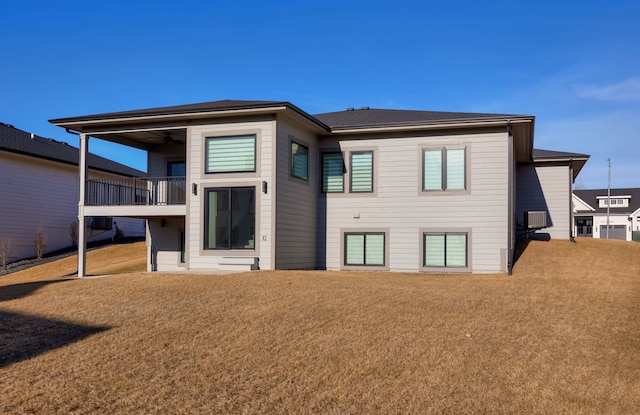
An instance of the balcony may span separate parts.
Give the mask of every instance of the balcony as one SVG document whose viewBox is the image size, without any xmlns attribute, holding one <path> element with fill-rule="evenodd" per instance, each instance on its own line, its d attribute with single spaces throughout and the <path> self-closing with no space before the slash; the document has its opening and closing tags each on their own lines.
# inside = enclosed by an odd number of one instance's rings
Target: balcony
<svg viewBox="0 0 640 415">
<path fill-rule="evenodd" d="M 88 215 L 121 216 L 137 216 L 142 217 L 161 216 L 184 215 L 186 211 L 185 205 L 186 199 L 186 182 L 184 176 L 168 176 L 164 177 L 140 177 L 109 179 L 87 179 L 84 205 Z"/>
</svg>

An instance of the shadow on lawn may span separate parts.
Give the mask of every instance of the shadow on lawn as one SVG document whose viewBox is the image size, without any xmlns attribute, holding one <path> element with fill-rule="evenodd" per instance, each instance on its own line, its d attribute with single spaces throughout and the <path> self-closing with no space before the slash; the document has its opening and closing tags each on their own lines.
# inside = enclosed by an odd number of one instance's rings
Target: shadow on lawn
<svg viewBox="0 0 640 415">
<path fill-rule="evenodd" d="M 4 311 L 0 311 L 0 368 L 35 357 L 46 352 L 83 339 L 89 336 L 109 329 L 109 327 L 95 327 L 81 325 L 34 316 Z"/>
<path fill-rule="evenodd" d="M 25 297 L 35 292 L 41 288 L 48 285 L 55 283 L 63 282 L 68 280 L 51 280 L 47 281 L 40 281 L 16 284 L 5 286 L 0 286 L 0 302 L 13 300 Z"/>
</svg>

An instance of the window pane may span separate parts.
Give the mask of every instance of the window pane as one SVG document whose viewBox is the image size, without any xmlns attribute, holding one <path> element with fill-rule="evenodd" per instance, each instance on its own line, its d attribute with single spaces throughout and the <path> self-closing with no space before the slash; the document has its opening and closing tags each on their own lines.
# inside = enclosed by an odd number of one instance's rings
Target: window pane
<svg viewBox="0 0 640 415">
<path fill-rule="evenodd" d="M 377 265 L 384 266 L 384 234 L 373 234 L 369 233 L 371 234 L 366 234 L 365 265 Z"/>
<path fill-rule="evenodd" d="M 255 249 L 255 188 L 245 188 L 205 189 L 205 249 Z"/>
<path fill-rule="evenodd" d="M 206 220 L 206 233 L 205 248 L 212 249 L 228 248 L 229 244 L 229 239 L 228 235 L 229 225 L 228 198 L 229 194 L 229 190 L 207 190 L 206 209 Z"/>
<path fill-rule="evenodd" d="M 373 192 L 373 152 L 367 151 L 369 152 L 358 152 L 351 153 L 351 192 Z"/>
<path fill-rule="evenodd" d="M 451 267 L 466 267 L 466 234 L 454 234 L 448 233 L 446 236 L 446 266 Z"/>
<path fill-rule="evenodd" d="M 247 136 L 221 137 L 210 137 L 206 139 L 207 143 L 206 154 L 207 158 L 206 163 L 206 173 L 243 172 L 248 172 L 255 171 L 255 135 L 249 135 Z"/>
<path fill-rule="evenodd" d="M 342 153 L 326 153 L 322 155 L 323 183 L 323 192 L 327 193 L 336 192 L 343 192 L 344 188 L 344 166 Z"/>
<path fill-rule="evenodd" d="M 294 142 L 292 142 L 292 146 L 291 175 L 304 180 L 308 180 L 308 149 L 304 146 Z"/>
<path fill-rule="evenodd" d="M 345 237 L 346 252 L 345 253 L 345 265 L 364 265 L 364 240 L 365 238 L 363 234 L 346 234 Z"/>
<path fill-rule="evenodd" d="M 428 267 L 433 266 L 441 267 L 445 266 L 445 234 L 424 234 L 424 265 Z"/>
<path fill-rule="evenodd" d="M 167 175 L 172 177 L 175 176 L 186 176 L 186 163 L 183 161 L 178 162 L 174 161 L 168 163 L 167 168 Z"/>
<path fill-rule="evenodd" d="M 446 185 L 446 189 L 456 190 L 457 189 L 465 189 L 465 148 L 459 149 L 447 149 L 446 152 L 447 168 Z"/>
<path fill-rule="evenodd" d="M 423 190 L 442 190 L 442 152 L 441 148 L 436 150 L 424 150 L 423 155 Z"/>
<path fill-rule="evenodd" d="M 255 188 L 231 188 L 232 205 L 231 218 L 232 223 L 231 228 L 231 249 L 253 249 L 255 242 L 254 234 L 255 214 L 254 198 Z"/>
</svg>

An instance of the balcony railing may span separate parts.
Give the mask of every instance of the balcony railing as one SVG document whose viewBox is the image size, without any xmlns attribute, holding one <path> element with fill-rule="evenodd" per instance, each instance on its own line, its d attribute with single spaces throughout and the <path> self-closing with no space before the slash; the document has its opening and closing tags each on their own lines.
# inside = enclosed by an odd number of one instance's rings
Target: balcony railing
<svg viewBox="0 0 640 415">
<path fill-rule="evenodd" d="M 95 206 L 122 206 L 145 205 L 185 205 L 186 195 L 185 177 L 173 176 L 171 177 L 145 177 L 114 179 L 91 179 L 87 181 L 85 204 Z"/>
</svg>

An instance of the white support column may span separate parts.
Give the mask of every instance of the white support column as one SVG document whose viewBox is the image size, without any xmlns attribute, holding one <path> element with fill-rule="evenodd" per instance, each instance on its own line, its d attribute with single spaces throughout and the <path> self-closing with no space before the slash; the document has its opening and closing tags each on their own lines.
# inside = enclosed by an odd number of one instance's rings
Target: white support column
<svg viewBox="0 0 640 415">
<path fill-rule="evenodd" d="M 85 134 L 80 134 L 79 157 L 79 190 L 78 213 L 78 277 L 86 277 L 86 244 L 87 240 L 86 235 L 86 222 L 84 212 L 86 190 L 87 170 L 87 164 L 86 160 L 88 151 L 88 143 L 89 137 Z"/>
</svg>

